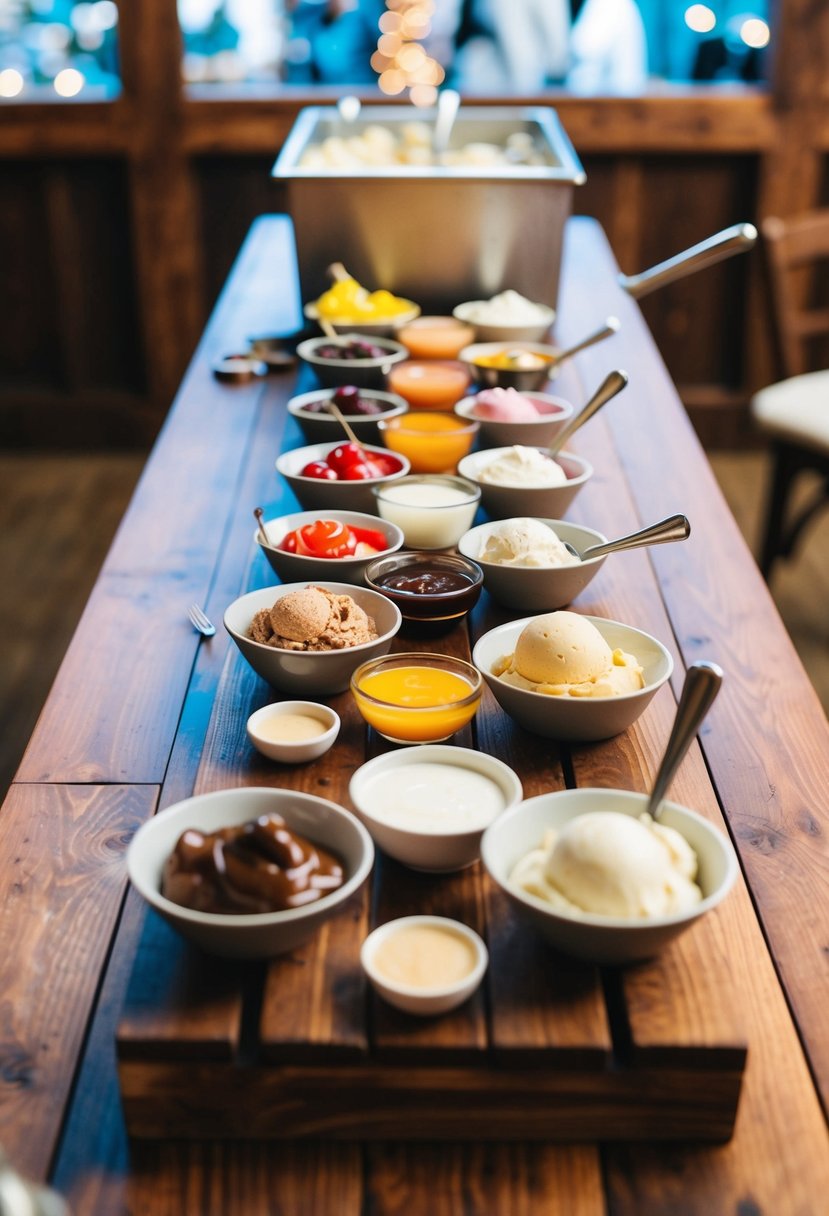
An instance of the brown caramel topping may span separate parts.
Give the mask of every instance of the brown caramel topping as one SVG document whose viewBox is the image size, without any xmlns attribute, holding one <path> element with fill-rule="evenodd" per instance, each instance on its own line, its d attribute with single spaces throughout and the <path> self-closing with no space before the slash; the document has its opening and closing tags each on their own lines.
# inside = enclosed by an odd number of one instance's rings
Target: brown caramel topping
<svg viewBox="0 0 829 1216">
<path fill-rule="evenodd" d="M 342 863 L 331 853 L 289 830 L 281 816 L 270 814 L 236 827 L 227 827 L 208 834 L 192 827 L 182 834 L 164 866 L 160 893 L 172 902 L 200 911 L 214 913 L 245 914 L 279 911 L 313 902 L 342 885 L 345 879 Z"/>
</svg>

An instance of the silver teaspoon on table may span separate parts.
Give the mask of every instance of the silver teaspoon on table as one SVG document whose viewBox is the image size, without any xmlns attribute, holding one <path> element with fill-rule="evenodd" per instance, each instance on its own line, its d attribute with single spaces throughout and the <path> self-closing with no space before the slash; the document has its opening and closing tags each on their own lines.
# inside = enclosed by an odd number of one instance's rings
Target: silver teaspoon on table
<svg viewBox="0 0 829 1216">
<path fill-rule="evenodd" d="M 657 774 L 647 809 L 653 819 L 658 820 L 665 794 L 701 723 L 719 692 L 723 678 L 721 667 L 711 662 L 699 661 L 689 666 L 680 698 L 672 731 Z"/>
</svg>

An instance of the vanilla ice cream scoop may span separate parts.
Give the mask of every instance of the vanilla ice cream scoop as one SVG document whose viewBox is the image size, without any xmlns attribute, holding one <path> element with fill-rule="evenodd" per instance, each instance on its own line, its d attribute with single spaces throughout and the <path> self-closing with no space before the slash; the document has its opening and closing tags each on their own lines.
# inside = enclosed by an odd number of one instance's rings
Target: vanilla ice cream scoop
<svg viewBox="0 0 829 1216">
<path fill-rule="evenodd" d="M 566 823 L 560 830 L 550 829 L 539 848 L 520 860 L 511 874 L 512 883 L 563 910 L 631 919 L 639 919 L 685 913 L 701 901 L 702 893 L 695 881 L 698 864 L 693 849 L 678 831 L 654 822 L 647 813 L 638 818 L 613 811 L 596 811 L 580 815 Z"/>
<path fill-rule="evenodd" d="M 553 529 L 537 519 L 526 517 L 519 517 L 500 522 L 493 526 L 480 553 L 480 560 L 498 565 L 540 568 L 578 564 L 581 558 L 571 553 Z"/>
<path fill-rule="evenodd" d="M 504 656 L 493 665 L 492 673 L 516 687 L 553 696 L 594 697 L 610 697 L 637 691 L 644 687 L 643 669 L 635 657 L 619 649 L 612 650 L 593 623 L 575 612 L 559 611 L 532 618 L 519 634 L 513 654 Z"/>
<path fill-rule="evenodd" d="M 562 485 L 568 480 L 563 468 L 553 459 L 538 449 L 521 445 L 515 445 L 482 467 L 478 474 L 478 479 L 481 483 L 505 486 L 535 488 Z"/>
<path fill-rule="evenodd" d="M 590 680 L 607 670 L 612 664 L 612 650 L 594 625 L 579 614 L 565 611 L 559 611 L 537 617 L 527 625 L 520 635 L 516 644 L 514 663 L 517 670 L 524 678 L 535 683 L 572 684 Z"/>
</svg>

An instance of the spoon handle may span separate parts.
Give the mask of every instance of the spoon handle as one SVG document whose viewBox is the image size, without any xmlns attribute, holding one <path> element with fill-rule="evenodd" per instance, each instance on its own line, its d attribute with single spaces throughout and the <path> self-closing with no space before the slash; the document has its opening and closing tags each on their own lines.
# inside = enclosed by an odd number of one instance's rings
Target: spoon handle
<svg viewBox="0 0 829 1216">
<path fill-rule="evenodd" d="M 573 433 L 593 417 L 598 411 L 627 385 L 628 379 L 626 373 L 620 370 L 613 370 L 608 375 L 581 411 L 569 420 L 555 438 L 548 450 L 550 456 L 556 455 Z"/>
<path fill-rule="evenodd" d="M 617 333 L 620 328 L 620 320 L 614 316 L 609 316 L 602 327 L 588 335 L 578 343 L 559 352 L 551 363 L 550 368 L 555 368 L 575 354 Z"/>
<path fill-rule="evenodd" d="M 690 533 L 690 523 L 684 515 L 676 514 L 635 532 L 617 539 L 590 546 L 582 552 L 582 560 L 597 558 L 611 552 L 633 549 L 638 547 L 687 539 Z"/>
<path fill-rule="evenodd" d="M 710 708 L 720 689 L 724 674 L 720 667 L 713 663 L 705 661 L 697 661 L 688 668 L 672 731 L 658 771 L 647 809 L 654 820 L 658 820 L 663 798 L 702 721 Z"/>
</svg>

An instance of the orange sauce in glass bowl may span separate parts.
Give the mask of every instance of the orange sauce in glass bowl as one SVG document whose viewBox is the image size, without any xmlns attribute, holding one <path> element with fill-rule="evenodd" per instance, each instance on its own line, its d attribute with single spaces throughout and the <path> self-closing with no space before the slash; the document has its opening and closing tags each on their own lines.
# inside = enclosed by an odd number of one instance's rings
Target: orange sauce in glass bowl
<svg viewBox="0 0 829 1216">
<path fill-rule="evenodd" d="M 408 457 L 413 473 L 454 473 L 460 460 L 470 451 L 479 427 L 474 420 L 462 419 L 451 413 L 411 412 L 399 417 L 379 421 L 378 425 L 383 442 L 388 449 Z"/>
<path fill-rule="evenodd" d="M 412 409 L 439 410 L 450 410 L 466 394 L 471 378 L 471 372 L 463 364 L 452 361 L 428 360 L 408 360 L 390 368 L 387 379 L 388 390 L 401 396 L 407 401 Z"/>
<path fill-rule="evenodd" d="M 482 686 L 480 674 L 469 665 L 441 656 L 412 654 L 405 656 L 399 655 L 369 662 L 352 675 L 351 690 L 361 714 L 383 737 L 393 742 L 412 743 L 433 743 L 448 738 L 468 723 L 476 713 L 481 698 Z M 469 676 L 451 668 L 469 668 Z"/>
<path fill-rule="evenodd" d="M 396 333 L 397 340 L 407 347 L 412 357 L 416 359 L 456 359 L 462 349 L 474 341 L 475 333 L 474 328 L 450 316 L 421 316 L 399 327 Z"/>
</svg>

